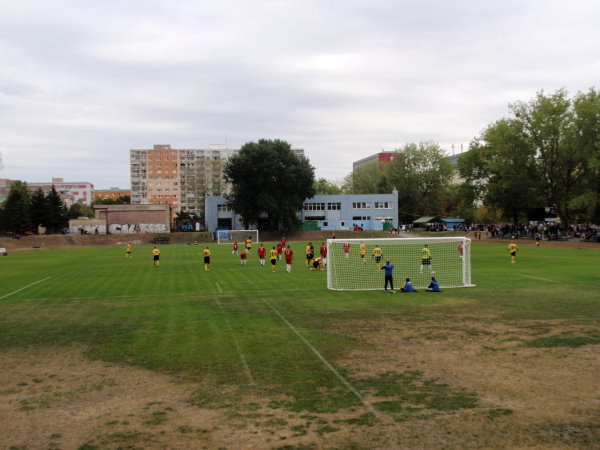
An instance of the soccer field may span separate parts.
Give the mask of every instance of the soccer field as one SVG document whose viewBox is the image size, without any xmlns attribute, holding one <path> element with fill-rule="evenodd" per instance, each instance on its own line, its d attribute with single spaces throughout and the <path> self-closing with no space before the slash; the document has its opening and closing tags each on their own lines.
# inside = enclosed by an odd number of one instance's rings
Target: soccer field
<svg viewBox="0 0 600 450">
<path fill-rule="evenodd" d="M 244 267 L 229 245 L 211 244 L 212 264 L 210 272 L 203 271 L 202 245 L 161 245 L 160 267 L 152 267 L 152 246 L 134 246 L 132 259 L 126 259 L 123 247 L 49 250 L 0 256 L 0 432 L 2 448 L 233 448 L 330 448 L 599 447 L 600 437 L 600 250 L 591 249 L 521 246 L 517 264 L 511 264 L 505 244 L 474 243 L 472 247 L 472 282 L 478 286 L 435 293 L 390 294 L 379 291 L 338 292 L 326 290 L 326 273 L 305 269 L 304 243 L 291 243 L 296 255 L 291 273 L 285 273 L 285 261 L 278 261 L 276 273 L 260 265 L 254 252 Z M 394 273 L 397 286 L 404 274 Z"/>
</svg>

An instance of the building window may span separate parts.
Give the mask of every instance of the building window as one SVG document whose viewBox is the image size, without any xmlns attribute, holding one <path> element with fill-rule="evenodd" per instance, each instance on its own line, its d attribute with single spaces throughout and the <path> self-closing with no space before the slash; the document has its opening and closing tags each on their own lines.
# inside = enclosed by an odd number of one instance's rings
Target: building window
<svg viewBox="0 0 600 450">
<path fill-rule="evenodd" d="M 232 211 L 232 210 L 229 205 L 230 204 L 220 204 L 218 205 L 217 206 L 217 211 L 220 212 L 228 212 Z"/>
<path fill-rule="evenodd" d="M 359 221 L 366 221 L 371 220 L 371 217 L 369 216 L 353 216 L 352 220 Z"/>
<path fill-rule="evenodd" d="M 328 203 L 327 209 L 331 211 L 336 210 L 341 210 L 341 203 Z"/>
<path fill-rule="evenodd" d="M 374 205 L 375 205 L 375 209 L 392 209 L 392 203 L 390 202 L 375 202 Z"/>
<path fill-rule="evenodd" d="M 324 203 L 304 203 L 303 208 L 304 210 L 309 211 L 322 211 L 326 208 Z"/>
<path fill-rule="evenodd" d="M 325 216 L 305 216 L 304 220 L 311 220 L 320 221 L 325 220 Z"/>
<path fill-rule="evenodd" d="M 370 203 L 366 202 L 355 202 L 352 204 L 353 209 L 370 209 L 371 207 Z"/>
</svg>

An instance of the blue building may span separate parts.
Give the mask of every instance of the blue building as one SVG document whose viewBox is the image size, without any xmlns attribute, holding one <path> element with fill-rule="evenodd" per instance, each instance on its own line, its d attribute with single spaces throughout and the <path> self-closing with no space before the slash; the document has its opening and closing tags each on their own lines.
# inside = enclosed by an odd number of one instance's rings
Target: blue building
<svg viewBox="0 0 600 450">
<path fill-rule="evenodd" d="M 324 195 L 317 195 L 304 201 L 303 207 L 299 214 L 300 219 L 304 221 L 314 221 L 321 230 L 350 230 L 356 227 L 360 227 L 364 230 L 382 230 L 385 222 L 391 222 L 394 226 L 398 226 L 398 196 L 395 192 L 390 194 Z M 205 210 L 206 226 L 211 232 L 217 228 L 234 229 L 244 229 L 240 216 L 228 204 L 228 200 L 221 196 L 208 196 L 205 202 Z"/>
</svg>

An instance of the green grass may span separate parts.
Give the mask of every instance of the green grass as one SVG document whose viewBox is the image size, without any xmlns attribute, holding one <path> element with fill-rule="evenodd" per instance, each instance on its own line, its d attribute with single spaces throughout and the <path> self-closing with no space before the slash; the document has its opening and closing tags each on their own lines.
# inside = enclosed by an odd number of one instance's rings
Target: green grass
<svg viewBox="0 0 600 450">
<path fill-rule="evenodd" d="M 244 393 L 260 392 L 272 409 L 321 413 L 361 407 L 361 402 L 268 305 L 272 306 L 360 392 L 373 394 L 380 399 L 374 406 L 400 420 L 404 413 L 449 411 L 478 406 L 478 394 L 436 382 L 426 373 L 411 371 L 364 376 L 352 367 L 335 366 L 352 350 L 369 348 L 352 330 L 367 321 L 395 318 L 409 322 L 439 320 L 438 330 L 425 338 L 436 340 L 451 339 L 455 322 L 466 319 L 492 323 L 502 322 L 525 326 L 524 337 L 515 337 L 519 345 L 532 347 L 579 346 L 600 343 L 599 334 L 553 335 L 552 327 L 529 329 L 531 321 L 559 320 L 568 323 L 597 323 L 600 318 L 598 278 L 600 271 L 600 250 L 521 247 L 518 264 L 510 264 L 505 245 L 475 244 L 472 251 L 474 288 L 452 289 L 439 294 L 424 293 L 387 295 L 383 292 L 335 292 L 326 290 L 326 273 L 305 270 L 302 255 L 305 243 L 293 243 L 297 257 L 291 274 L 286 273 L 283 261 L 274 274 L 268 266 L 261 269 L 254 254 L 244 268 L 230 252 L 230 245 L 210 245 L 214 257 L 211 272 L 202 271 L 202 246 L 170 245 L 161 247 L 161 267 L 152 267 L 151 246 L 135 247 L 132 260 L 125 259 L 122 247 L 53 250 L 14 254 L 0 259 L 0 350 L 38 346 L 85 345 L 91 358 L 134 365 L 183 377 L 199 383 L 189 402 L 203 408 L 232 408 L 253 410 L 252 405 L 243 406 Z M 147 424 L 160 424 L 169 416 L 162 410 L 147 418 Z M 43 407 L 53 399 L 39 398 L 22 407 Z M 356 409 L 355 423 L 369 423 L 362 409 Z M 225 397 L 213 387 L 234 386 Z M 322 434 L 336 431 L 328 424 L 319 429 Z M 481 330 L 465 331 L 473 337 L 486 332 Z M 129 440 L 128 436 L 115 436 L 115 440 Z"/>
</svg>

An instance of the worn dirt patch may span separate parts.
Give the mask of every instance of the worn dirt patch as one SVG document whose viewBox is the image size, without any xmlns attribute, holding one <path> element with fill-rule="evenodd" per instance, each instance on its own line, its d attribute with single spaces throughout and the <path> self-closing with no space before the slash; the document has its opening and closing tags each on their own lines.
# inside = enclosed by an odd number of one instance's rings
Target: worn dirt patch
<svg viewBox="0 0 600 450">
<path fill-rule="evenodd" d="M 587 345 L 576 347 L 529 348 L 527 342 L 541 335 L 582 335 L 596 331 L 595 322 L 577 324 L 555 321 L 517 322 L 511 325 L 458 319 L 452 326 L 446 317 L 444 330 L 439 329 L 435 320 L 415 322 L 392 320 L 378 320 L 372 323 L 367 322 L 359 329 L 353 328 L 353 332 L 369 343 L 369 350 L 355 351 L 344 364 L 359 368 L 366 375 L 390 371 L 397 372 L 417 370 L 436 381 L 477 393 L 480 400 L 480 407 L 451 412 L 465 420 L 465 426 L 473 422 L 473 416 L 511 412 L 496 423 L 502 423 L 502 431 L 494 445 L 480 435 L 491 431 L 487 426 L 477 432 L 481 445 L 497 447 L 531 445 L 558 447 L 568 442 L 583 446 L 600 444 L 600 345 Z M 553 427 L 574 432 L 552 433 Z"/>
<path fill-rule="evenodd" d="M 150 371 L 87 359 L 81 347 L 63 348 L 32 348 L 8 351 L 0 354 L 0 447 L 27 449 L 64 448 L 172 448 L 177 449 L 200 448 L 278 448 L 286 445 L 301 448 L 344 447 L 347 443 L 360 448 L 378 446 L 380 431 L 368 426 L 351 426 L 344 422 L 365 412 L 352 409 L 347 412 L 323 415 L 291 412 L 267 407 L 268 399 L 262 396 L 260 387 L 239 397 L 237 386 L 202 386 L 203 391 L 212 390 L 214 396 L 237 400 L 237 407 L 199 407 L 190 401 L 200 385 Z"/>
<path fill-rule="evenodd" d="M 361 405 L 327 414 L 290 411 L 269 406 L 268 389 L 233 386 L 208 386 L 142 369 L 89 360 L 83 347 L 19 349 L 0 353 L 0 448 L 146 448 L 287 448 L 291 449 L 346 448 L 596 448 L 600 441 L 600 346 L 588 345 L 577 348 L 527 348 L 522 345 L 524 330 L 538 330 L 539 323 L 491 324 L 464 320 L 444 333 L 437 331 L 435 321 L 404 323 L 383 319 L 352 330 L 370 344 L 370 350 L 358 350 L 335 366 L 352 368 L 351 380 L 389 373 L 422 372 L 426 378 L 477 394 L 479 399 L 478 407 L 447 411 L 406 412 L 395 416 L 382 411 L 380 420 L 374 420 Z M 191 401 L 199 388 L 224 401 L 222 405 L 203 406 Z M 574 330 L 558 323 L 544 323 L 544 327 L 553 326 L 553 332 Z M 365 391 L 365 399 L 370 402 L 381 401 Z"/>
</svg>

